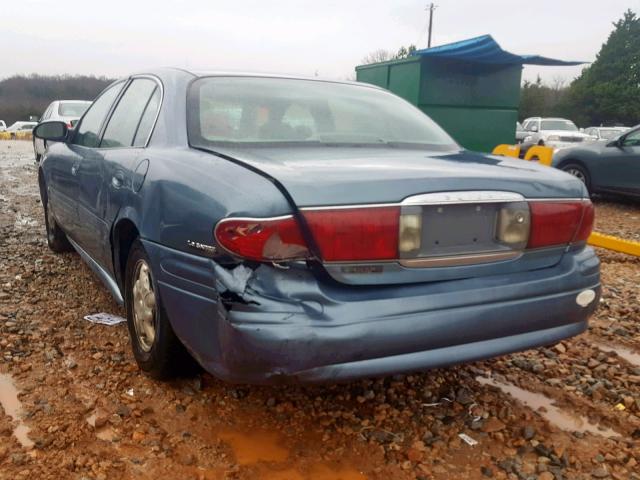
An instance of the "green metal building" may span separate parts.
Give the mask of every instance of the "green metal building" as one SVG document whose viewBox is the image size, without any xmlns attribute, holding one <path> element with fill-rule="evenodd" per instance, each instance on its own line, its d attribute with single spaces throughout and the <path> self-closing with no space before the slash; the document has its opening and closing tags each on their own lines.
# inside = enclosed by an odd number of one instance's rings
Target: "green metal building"
<svg viewBox="0 0 640 480">
<path fill-rule="evenodd" d="M 502 50 L 491 36 L 488 35 L 428 49 L 422 50 L 407 58 L 356 67 L 357 80 L 386 88 L 417 106 L 437 122 L 465 148 L 480 151 L 491 151 L 497 144 L 514 142 L 520 95 L 521 76 L 523 64 L 552 65 L 577 65 L 584 62 L 568 62 L 531 55 L 516 55 Z"/>
</svg>

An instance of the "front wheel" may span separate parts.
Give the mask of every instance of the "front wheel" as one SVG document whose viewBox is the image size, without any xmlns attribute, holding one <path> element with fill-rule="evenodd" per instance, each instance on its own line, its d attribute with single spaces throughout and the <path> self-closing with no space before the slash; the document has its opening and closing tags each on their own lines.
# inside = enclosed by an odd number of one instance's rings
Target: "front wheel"
<svg viewBox="0 0 640 480">
<path fill-rule="evenodd" d="M 590 194 L 591 192 L 590 178 L 587 170 L 583 166 L 578 164 L 571 163 L 563 166 L 561 168 L 564 172 L 568 173 L 579 179 L 586 187 Z"/>
<path fill-rule="evenodd" d="M 174 332 L 163 308 L 160 293 L 152 269 L 150 260 L 140 240 L 135 240 L 131 248 L 126 266 L 125 289 L 125 302 L 128 327 L 131 339 L 133 353 L 139 368 L 152 377 L 158 379 L 164 379 L 169 378 L 192 369 L 194 362 Z"/>
</svg>

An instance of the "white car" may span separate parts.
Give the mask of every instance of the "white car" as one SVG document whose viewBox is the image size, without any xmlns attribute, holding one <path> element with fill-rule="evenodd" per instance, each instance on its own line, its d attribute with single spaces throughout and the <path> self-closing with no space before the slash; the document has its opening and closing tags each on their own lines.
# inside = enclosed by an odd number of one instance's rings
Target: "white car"
<svg viewBox="0 0 640 480">
<path fill-rule="evenodd" d="M 585 129 L 585 133 L 595 137 L 599 140 L 612 140 L 628 130 L 629 130 L 629 127 L 622 126 L 608 127 L 601 127 L 590 127 Z"/>
<path fill-rule="evenodd" d="M 524 120 L 523 126 L 529 133 L 523 142 L 525 150 L 534 145 L 538 145 L 550 147 L 556 150 L 563 148 L 575 146 L 578 143 L 588 141 L 594 141 L 598 138 L 579 131 L 578 127 L 571 121 L 563 118 L 554 118 L 532 117 Z"/>
<path fill-rule="evenodd" d="M 69 128 L 73 128 L 76 123 L 92 103 L 91 101 L 77 100 L 56 100 L 49 105 L 40 118 L 40 122 L 53 120 L 64 121 Z M 36 162 L 39 162 L 46 150 L 47 146 L 46 142 L 41 139 L 34 138 L 33 143 Z"/>
<path fill-rule="evenodd" d="M 37 122 L 21 121 L 16 121 L 4 131 L 11 133 L 11 139 L 16 138 L 16 133 L 22 131 L 32 131 L 37 124 Z"/>
<path fill-rule="evenodd" d="M 2 132 L 6 131 L 6 123 L 2 120 L 0 120 L 0 132 Z"/>
</svg>

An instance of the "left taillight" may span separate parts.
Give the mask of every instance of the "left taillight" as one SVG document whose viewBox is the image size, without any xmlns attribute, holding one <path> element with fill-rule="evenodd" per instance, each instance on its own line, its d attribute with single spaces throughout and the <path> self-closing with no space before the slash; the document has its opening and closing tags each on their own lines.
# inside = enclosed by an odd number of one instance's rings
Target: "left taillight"
<svg viewBox="0 0 640 480">
<path fill-rule="evenodd" d="M 214 229 L 214 234 L 219 245 L 232 254 L 246 259 L 260 261 L 279 261 L 303 259 L 308 258 L 309 252 L 297 222 L 292 215 L 273 218 L 229 218 L 221 220 Z"/>
</svg>

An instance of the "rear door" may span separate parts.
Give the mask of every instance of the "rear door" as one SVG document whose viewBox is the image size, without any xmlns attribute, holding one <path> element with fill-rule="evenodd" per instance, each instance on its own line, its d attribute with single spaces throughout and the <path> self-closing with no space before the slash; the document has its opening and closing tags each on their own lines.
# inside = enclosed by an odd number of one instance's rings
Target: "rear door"
<svg viewBox="0 0 640 480">
<path fill-rule="evenodd" d="M 106 125 L 98 147 L 85 155 L 78 169 L 79 190 L 78 197 L 79 240 L 84 249 L 102 266 L 109 269 L 112 265 L 111 258 L 110 237 L 111 223 L 127 190 L 131 189 L 131 173 L 142 150 L 133 144 L 144 136 L 144 140 L 139 146 L 144 147 L 149 133 L 137 135 L 143 119 L 145 111 L 153 98 L 157 98 L 154 94 L 160 90 L 158 82 L 154 78 L 144 77 L 132 78 L 118 101 Z M 152 102 L 153 119 L 157 110 L 157 102 Z"/>
</svg>

